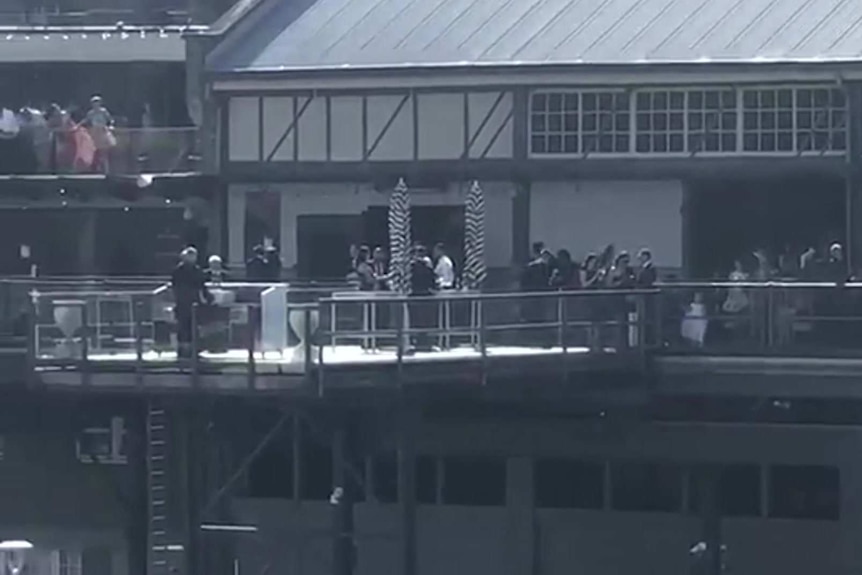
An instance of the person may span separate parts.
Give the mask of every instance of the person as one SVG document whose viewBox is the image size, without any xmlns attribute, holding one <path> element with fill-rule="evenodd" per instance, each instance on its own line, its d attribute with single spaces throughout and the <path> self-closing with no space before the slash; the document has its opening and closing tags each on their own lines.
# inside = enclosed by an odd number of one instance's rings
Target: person
<svg viewBox="0 0 862 575">
<path fill-rule="evenodd" d="M 103 173 L 107 173 L 109 169 L 109 160 L 110 150 L 117 145 L 113 130 L 114 119 L 104 105 L 102 98 L 98 95 L 94 95 L 90 100 L 91 108 L 87 113 L 82 125 L 88 129 L 96 149 L 94 167 Z"/>
<path fill-rule="evenodd" d="M 411 264 L 410 297 L 427 297 L 433 295 L 437 287 L 437 278 L 426 248 L 422 245 L 415 245 L 413 252 L 413 258 Z M 424 301 L 418 301 L 410 303 L 410 326 L 421 330 L 433 328 L 436 309 L 434 302 Z M 414 350 L 428 350 L 432 349 L 429 334 L 421 332 L 414 336 L 413 340 Z"/>
<path fill-rule="evenodd" d="M 267 263 L 265 251 L 262 244 L 259 244 L 253 247 L 252 256 L 246 263 L 246 275 L 249 281 L 256 282 L 261 282 L 266 281 L 267 275 Z"/>
<path fill-rule="evenodd" d="M 392 278 L 392 274 L 390 270 L 388 255 L 385 249 L 378 245 L 373 252 L 371 267 L 374 277 L 375 282 L 374 291 L 390 291 L 390 282 Z"/>
<path fill-rule="evenodd" d="M 224 267 L 223 261 L 220 256 L 213 254 L 208 259 L 208 267 L 205 273 L 208 281 L 214 283 L 221 283 L 227 279 L 227 273 Z"/>
<path fill-rule="evenodd" d="M 655 284 L 657 280 L 657 272 L 654 265 L 651 251 L 647 248 L 641 248 L 638 253 L 638 260 L 640 265 L 635 276 L 635 285 L 639 288 L 643 289 L 652 288 Z"/>
<path fill-rule="evenodd" d="M 556 256 L 556 265 L 551 273 L 550 282 L 552 287 L 563 290 L 576 289 L 580 287 L 580 275 L 578 267 L 572 260 L 570 252 L 565 249 L 560 249 Z"/>
<path fill-rule="evenodd" d="M 454 265 L 451 259 L 446 253 L 445 249 L 442 243 L 437 243 L 433 249 L 433 254 L 436 261 L 434 269 L 437 288 L 441 290 L 447 290 L 454 289 L 455 285 L 455 272 Z"/>
<path fill-rule="evenodd" d="M 613 265 L 608 274 L 608 287 L 619 289 L 631 289 L 635 284 L 635 274 L 631 267 L 629 254 L 625 251 L 622 251 L 617 254 Z"/>
<path fill-rule="evenodd" d="M 376 282 L 371 262 L 371 255 L 369 246 L 364 245 L 359 248 L 357 257 L 355 271 L 358 289 L 364 291 L 374 291 Z"/>
<path fill-rule="evenodd" d="M 523 272 L 521 278 L 521 289 L 526 292 L 537 291 L 544 291 L 550 288 L 550 280 L 552 272 L 552 255 L 550 251 L 542 247 L 537 256 L 528 263 Z M 540 241 L 533 246 L 543 245 Z"/>
<path fill-rule="evenodd" d="M 193 307 L 202 303 L 212 304 L 213 298 L 207 289 L 205 274 L 197 264 L 198 252 L 194 247 L 187 247 L 180 253 L 180 261 L 171 274 L 171 286 L 175 301 L 174 312 L 177 324 L 178 357 L 185 358 L 191 357 L 191 346 L 195 327 L 193 323 Z"/>
<path fill-rule="evenodd" d="M 264 269 L 263 267 L 265 281 L 274 282 L 278 282 L 281 278 L 281 274 L 282 264 L 279 249 L 271 239 L 265 237 L 264 242 Z"/>
</svg>

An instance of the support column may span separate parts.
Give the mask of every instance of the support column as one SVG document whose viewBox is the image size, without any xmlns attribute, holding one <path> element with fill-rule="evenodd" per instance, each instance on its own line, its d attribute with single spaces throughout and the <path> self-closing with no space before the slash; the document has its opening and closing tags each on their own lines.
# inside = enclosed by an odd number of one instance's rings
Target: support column
<svg viewBox="0 0 862 575">
<path fill-rule="evenodd" d="M 681 213 L 681 217 L 682 229 L 680 230 L 681 236 L 682 258 L 682 278 L 692 278 L 695 272 L 694 267 L 694 253 L 695 249 L 694 242 L 694 230 L 692 213 L 693 193 L 692 185 L 687 182 L 683 182 Z"/>
<path fill-rule="evenodd" d="M 849 119 L 848 124 L 848 158 L 846 180 L 846 248 L 847 258 L 851 274 L 858 276 L 862 271 L 862 83 L 856 82 L 846 83 L 846 92 L 848 100 Z"/>
<path fill-rule="evenodd" d="M 336 423 L 332 441 L 333 472 L 333 490 L 330 502 L 333 507 L 333 575 L 352 575 L 356 556 L 356 551 L 354 537 L 354 517 L 353 517 L 356 483 L 349 475 L 350 471 L 349 467 L 353 454 L 353 434 L 351 430 L 350 414 L 341 414 L 340 420 Z"/>
<path fill-rule="evenodd" d="M 513 263 L 521 265 L 527 262 L 530 256 L 529 250 L 531 241 L 530 234 L 530 198 L 531 192 L 529 183 L 516 183 L 514 196 L 512 200 L 512 251 Z"/>
<path fill-rule="evenodd" d="M 535 573 L 538 560 L 536 549 L 536 527 L 533 497 L 533 464 L 529 457 L 510 458 L 507 462 L 507 535 L 506 542 L 507 564 L 509 568 L 508 575 L 531 575 Z"/>
<path fill-rule="evenodd" d="M 700 568 L 697 572 L 709 575 L 719 575 L 723 574 L 722 531 L 722 521 L 719 504 L 719 488 L 720 468 L 712 465 L 705 465 L 698 470 L 698 484 L 700 496 L 700 513 L 702 521 L 702 535 L 701 540 L 707 547 L 697 562 Z"/>
<path fill-rule="evenodd" d="M 397 464 L 398 492 L 400 508 L 400 524 L 399 571 L 400 575 L 417 575 L 418 571 L 417 554 L 416 505 L 416 463 L 415 440 L 418 411 L 409 409 L 405 406 L 400 406 L 398 415 L 399 423 L 397 427 Z"/>
<path fill-rule="evenodd" d="M 206 492 L 206 483 L 202 467 L 205 461 L 206 453 L 206 442 L 203 434 L 206 427 L 205 415 L 198 406 L 194 406 L 189 408 L 185 418 L 185 434 L 187 438 L 187 449 L 185 454 L 187 470 L 186 475 L 186 539 L 185 550 L 187 575 L 198 575 L 202 574 L 201 563 L 202 559 L 201 516 L 201 508 Z"/>
</svg>

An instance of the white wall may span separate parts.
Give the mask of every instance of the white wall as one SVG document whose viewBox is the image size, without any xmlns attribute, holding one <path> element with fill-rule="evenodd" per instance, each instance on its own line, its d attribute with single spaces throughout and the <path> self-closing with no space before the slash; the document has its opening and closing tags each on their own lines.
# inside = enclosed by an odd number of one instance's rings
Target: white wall
<svg viewBox="0 0 862 575">
<path fill-rule="evenodd" d="M 627 250 L 634 254 L 640 247 L 651 247 L 658 266 L 668 268 L 680 268 L 682 264 L 682 184 L 678 181 L 582 181 L 578 182 L 537 182 L 532 184 L 530 198 L 530 241 L 544 241 L 552 251 L 566 247 L 577 261 L 591 251 L 598 252 L 611 242 L 619 250 Z"/>
<path fill-rule="evenodd" d="M 358 215 L 371 206 L 388 206 L 390 192 L 378 191 L 367 185 L 359 184 L 299 184 L 269 185 L 267 189 L 281 191 L 281 249 L 285 266 L 291 267 L 297 264 L 297 217 L 304 215 Z M 490 267 L 509 266 L 512 258 L 512 200 L 514 192 L 514 184 L 490 182 L 481 184 L 485 193 L 486 217 L 486 260 Z M 245 246 L 245 195 L 259 188 L 251 185 L 232 185 L 229 190 L 228 201 L 228 228 L 229 262 L 233 265 L 241 265 L 249 256 L 250 246 Z M 466 197 L 467 184 L 455 184 L 444 190 L 412 190 L 411 205 L 463 205 Z"/>
</svg>

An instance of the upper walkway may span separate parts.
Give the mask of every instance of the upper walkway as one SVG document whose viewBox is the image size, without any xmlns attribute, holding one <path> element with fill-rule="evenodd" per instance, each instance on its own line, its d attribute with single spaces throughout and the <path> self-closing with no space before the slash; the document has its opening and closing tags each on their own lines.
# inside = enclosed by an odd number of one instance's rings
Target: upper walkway
<svg viewBox="0 0 862 575">
<path fill-rule="evenodd" d="M 76 279 L 72 281 L 3 280 L 0 284 L 0 317 L 9 334 L 7 356 L 26 357 L 27 372 L 45 384 L 113 388 L 188 388 L 256 391 L 312 387 L 322 392 L 327 385 L 387 385 L 416 381 L 478 384 L 499 375 L 568 378 L 580 372 L 643 370 L 646 356 L 673 356 L 674 362 L 716 361 L 715 356 L 751 363 L 787 358 L 852 362 L 862 359 L 862 284 L 794 283 L 740 284 L 670 284 L 643 291 L 585 291 L 530 293 L 441 293 L 427 298 L 407 298 L 389 293 L 358 292 L 343 285 L 313 285 L 226 283 L 211 288 L 218 305 L 194 308 L 194 320 L 198 325 L 188 358 L 178 357 L 170 288 L 156 280 Z"/>
</svg>

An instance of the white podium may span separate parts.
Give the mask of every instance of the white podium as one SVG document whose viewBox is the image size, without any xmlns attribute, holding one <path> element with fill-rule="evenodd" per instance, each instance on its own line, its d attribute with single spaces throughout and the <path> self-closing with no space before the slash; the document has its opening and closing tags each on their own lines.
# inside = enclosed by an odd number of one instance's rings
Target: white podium
<svg viewBox="0 0 862 575">
<path fill-rule="evenodd" d="M 287 315 L 288 311 L 287 302 L 287 293 L 288 289 L 286 285 L 276 285 L 265 289 L 261 294 L 261 342 L 260 347 L 262 352 L 276 351 L 282 354 L 288 348 L 289 332 Z"/>
</svg>

